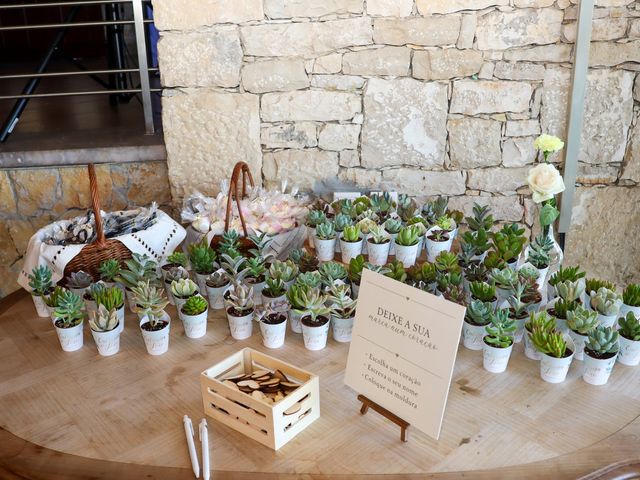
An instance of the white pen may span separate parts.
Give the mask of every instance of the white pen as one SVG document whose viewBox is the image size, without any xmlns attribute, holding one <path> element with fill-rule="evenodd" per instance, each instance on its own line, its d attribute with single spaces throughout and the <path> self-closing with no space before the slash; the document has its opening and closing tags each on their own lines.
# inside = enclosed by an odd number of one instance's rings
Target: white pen
<svg viewBox="0 0 640 480">
<path fill-rule="evenodd" d="M 192 466 L 195 477 L 199 479 L 199 464 L 194 442 L 194 436 L 195 436 L 191 419 L 186 415 L 184 415 L 183 418 L 184 427 Z"/>
<path fill-rule="evenodd" d="M 209 446 L 208 427 L 206 419 L 203 418 L 199 425 L 199 432 L 201 444 L 202 452 L 203 479 L 204 480 L 209 480 L 210 473 L 209 450 Z"/>
</svg>

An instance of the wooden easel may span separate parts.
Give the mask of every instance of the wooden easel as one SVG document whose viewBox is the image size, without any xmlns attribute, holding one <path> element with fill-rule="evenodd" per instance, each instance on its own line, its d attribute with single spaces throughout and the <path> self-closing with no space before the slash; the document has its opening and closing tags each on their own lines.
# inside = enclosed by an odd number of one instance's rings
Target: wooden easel
<svg viewBox="0 0 640 480">
<path fill-rule="evenodd" d="M 399 426 L 401 430 L 400 435 L 401 441 L 406 442 L 408 441 L 408 429 L 410 425 L 409 423 L 399 417 L 383 407 L 369 399 L 366 396 L 359 394 L 357 399 L 362 402 L 362 406 L 360 410 L 360 414 L 366 414 L 369 408 L 371 408 L 378 413 Z"/>
</svg>

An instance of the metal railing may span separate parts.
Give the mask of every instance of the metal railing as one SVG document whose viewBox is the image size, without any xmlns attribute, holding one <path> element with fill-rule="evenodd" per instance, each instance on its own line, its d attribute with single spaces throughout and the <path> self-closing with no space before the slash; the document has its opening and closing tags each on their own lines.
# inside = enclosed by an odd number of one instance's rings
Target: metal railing
<svg viewBox="0 0 640 480">
<path fill-rule="evenodd" d="M 62 23 L 53 23 L 29 25 L 0 26 L 0 32 L 46 29 L 59 29 L 52 43 L 42 57 L 34 73 L 0 75 L 0 81 L 22 79 L 28 80 L 20 95 L 0 95 L 0 100 L 17 100 L 7 118 L 3 123 L 0 132 L 0 142 L 4 142 L 15 128 L 30 99 L 35 98 L 78 96 L 83 95 L 140 95 L 143 109 L 146 134 L 154 134 L 154 129 L 151 94 L 161 90 L 150 88 L 149 73 L 158 71 L 158 68 L 148 68 L 148 53 L 145 26 L 154 22 L 144 18 L 143 4 L 150 0 L 84 0 L 82 1 L 59 1 L 43 3 L 0 5 L 0 13 L 4 10 L 29 9 L 48 7 L 72 7 L 66 15 Z M 62 42 L 69 28 L 92 27 L 112 28 L 111 35 L 107 32 L 108 39 L 116 44 L 110 46 L 115 49 L 118 68 L 96 69 L 88 69 L 75 60 L 71 60 L 79 70 L 66 72 L 46 72 L 52 59 L 59 50 Z M 103 86 L 105 89 L 82 91 L 66 91 L 47 93 L 34 93 L 41 79 L 55 77 L 73 76 L 76 75 L 87 75 Z M 134 27 L 138 63 L 136 68 L 128 68 L 122 51 L 123 45 L 122 31 L 115 27 L 130 25 Z M 100 4 L 114 13 L 111 18 L 100 21 L 73 22 L 81 7 Z M 117 7 L 125 4 L 132 4 L 133 20 L 119 18 Z M 129 86 L 123 74 L 138 73 L 140 82 L 139 86 Z M 101 73 L 116 77 L 115 88 L 113 82 L 107 83 L 98 77 Z"/>
</svg>

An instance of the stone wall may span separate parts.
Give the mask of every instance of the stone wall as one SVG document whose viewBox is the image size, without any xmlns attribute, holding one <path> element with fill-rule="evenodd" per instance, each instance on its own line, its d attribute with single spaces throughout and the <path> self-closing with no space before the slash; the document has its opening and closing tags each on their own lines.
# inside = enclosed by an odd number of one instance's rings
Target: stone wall
<svg viewBox="0 0 640 480">
<path fill-rule="evenodd" d="M 29 239 L 38 229 L 56 220 L 84 214 L 91 204 L 86 167 L 68 167 L 64 168 L 49 168 L 0 170 L 0 279 L 0 298 L 19 288 L 15 281 L 20 270 Z M 108 211 L 148 205 L 153 201 L 168 207 L 171 201 L 165 160 L 152 162 L 105 165 L 96 166 L 96 173 L 101 195 L 102 208 Z"/>
<path fill-rule="evenodd" d="M 191 190 L 216 191 L 219 178 L 227 176 L 236 160 L 247 161 L 265 184 L 273 186 L 285 178 L 303 188 L 320 192 L 338 189 L 395 188 L 421 197 L 439 194 L 452 195 L 451 204 L 468 212 L 476 199 L 492 205 L 501 221 L 523 221 L 535 232 L 535 216 L 525 183 L 527 170 L 534 161 L 533 139 L 542 131 L 566 137 L 565 122 L 576 24 L 576 0 L 154 0 L 157 27 L 161 30 L 159 57 L 164 90 L 164 119 L 169 173 L 175 202 Z M 583 141 L 580 159 L 575 224 L 568 237 L 568 259 L 620 283 L 640 279 L 640 265 L 635 239 L 639 235 L 640 171 L 640 79 L 640 2 L 631 0 L 596 0 Z"/>
</svg>

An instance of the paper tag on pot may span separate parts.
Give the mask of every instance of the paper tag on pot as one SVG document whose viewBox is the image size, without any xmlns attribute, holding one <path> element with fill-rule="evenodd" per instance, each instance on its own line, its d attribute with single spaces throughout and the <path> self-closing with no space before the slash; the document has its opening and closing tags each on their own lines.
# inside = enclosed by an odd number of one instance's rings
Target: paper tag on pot
<svg viewBox="0 0 640 480">
<path fill-rule="evenodd" d="M 333 192 L 333 199 L 334 203 L 336 201 L 345 199 L 354 200 L 362 196 L 362 192 Z"/>
<path fill-rule="evenodd" d="M 365 269 L 362 276 L 355 320 L 345 376 L 346 384 L 430 436 L 437 439 L 439 435 L 457 352 L 465 310 L 462 306 Z"/>
</svg>

